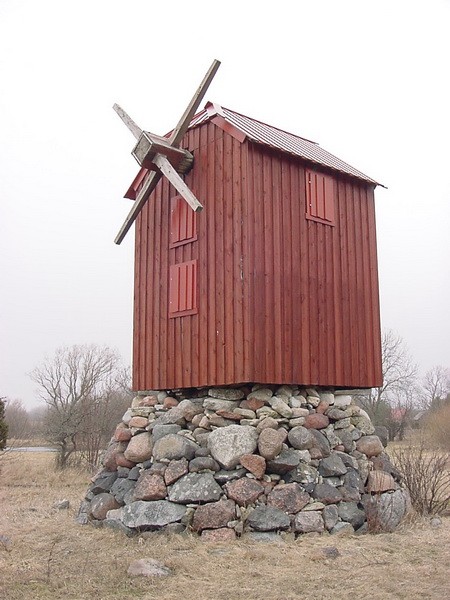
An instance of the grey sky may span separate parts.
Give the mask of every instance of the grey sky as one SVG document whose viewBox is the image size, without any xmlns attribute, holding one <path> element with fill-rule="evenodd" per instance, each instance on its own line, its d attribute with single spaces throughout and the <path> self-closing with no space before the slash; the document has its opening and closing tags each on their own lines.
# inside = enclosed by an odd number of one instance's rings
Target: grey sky
<svg viewBox="0 0 450 600">
<path fill-rule="evenodd" d="M 110 107 L 117 101 L 143 127 L 161 135 L 172 129 L 214 57 L 223 62 L 206 98 L 314 141 L 390 188 L 376 192 L 382 323 L 402 335 L 423 372 L 435 364 L 450 366 L 450 245 L 449 112 L 450 4 L 448 0 L 410 1 L 291 1 L 165 2 L 104 0 L 68 2 L 53 0 L 0 0 L 0 394 L 22 399 L 28 407 L 38 402 L 27 373 L 59 346 L 80 343 L 107 344 L 118 349 L 126 363 L 131 363 L 133 250 L 132 232 L 119 247 L 112 242 L 131 205 L 122 197 L 138 169 L 130 154 L 134 140 Z"/>
</svg>

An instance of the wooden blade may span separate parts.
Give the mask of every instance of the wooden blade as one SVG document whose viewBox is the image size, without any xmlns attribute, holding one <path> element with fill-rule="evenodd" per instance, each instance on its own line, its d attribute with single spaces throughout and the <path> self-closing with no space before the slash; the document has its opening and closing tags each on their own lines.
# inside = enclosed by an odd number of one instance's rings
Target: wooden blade
<svg viewBox="0 0 450 600">
<path fill-rule="evenodd" d="M 205 94 L 220 65 L 220 61 L 214 60 L 199 87 L 190 102 L 179 122 L 169 138 L 169 142 L 171 146 L 178 147 L 189 126 L 190 122 Z M 115 244 L 120 244 L 141 210 L 146 201 L 156 186 L 161 176 L 160 172 L 152 172 L 148 177 L 125 221 L 115 239 Z M 125 120 L 118 111 L 118 114 L 138 139 L 142 132 L 138 127 L 139 133 L 138 137 L 131 127 L 137 128 L 137 126 L 127 114 L 121 108 L 121 110 L 127 118 Z M 201 210 L 201 208 L 196 208 L 193 210 Z"/>
<path fill-rule="evenodd" d="M 115 239 L 114 242 L 119 245 L 123 240 L 140 211 L 150 195 L 155 188 L 161 177 L 161 173 L 154 171 L 149 174 L 134 203 L 127 217 Z"/>
<path fill-rule="evenodd" d="M 113 104 L 113 108 L 137 140 L 143 132 L 139 127 L 131 118 L 126 112 L 125 110 L 121 108 L 118 104 Z"/>
<path fill-rule="evenodd" d="M 197 212 L 203 209 L 202 205 L 195 196 L 164 155 L 160 154 L 156 154 L 153 161 L 172 184 L 193 210 Z"/>
<path fill-rule="evenodd" d="M 169 138 L 171 145 L 178 146 L 187 130 L 191 121 L 201 102 L 221 63 L 217 60 L 214 60 L 199 87 L 190 102 L 179 122 Z"/>
</svg>

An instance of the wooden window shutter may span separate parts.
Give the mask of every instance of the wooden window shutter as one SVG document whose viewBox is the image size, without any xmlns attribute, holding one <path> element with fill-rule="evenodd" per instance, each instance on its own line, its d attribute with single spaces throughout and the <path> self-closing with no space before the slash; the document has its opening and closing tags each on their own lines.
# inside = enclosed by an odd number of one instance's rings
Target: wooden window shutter
<svg viewBox="0 0 450 600">
<path fill-rule="evenodd" d="M 334 179 L 330 176 L 311 170 L 306 170 L 306 217 L 312 220 L 326 224 L 334 225 L 335 219 L 335 192 Z"/>
<path fill-rule="evenodd" d="M 194 260 L 170 266 L 169 297 L 169 317 L 175 317 L 196 314 L 198 309 L 197 302 L 197 260 Z"/>
<path fill-rule="evenodd" d="M 177 196 L 171 199 L 171 212 L 170 235 L 170 246 L 171 248 L 197 240 L 196 218 L 196 214 L 181 196 Z"/>
</svg>

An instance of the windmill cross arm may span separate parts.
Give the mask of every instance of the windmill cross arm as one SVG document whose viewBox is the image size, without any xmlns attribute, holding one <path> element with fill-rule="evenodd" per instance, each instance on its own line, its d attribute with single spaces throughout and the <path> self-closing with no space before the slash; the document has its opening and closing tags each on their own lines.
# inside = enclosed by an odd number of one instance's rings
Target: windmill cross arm
<svg viewBox="0 0 450 600">
<path fill-rule="evenodd" d="M 144 182 L 143 186 L 139 192 L 135 201 L 128 215 L 114 241 L 118 245 L 121 243 L 138 215 L 148 198 L 155 188 L 161 177 L 160 173 L 156 171 L 152 171 L 147 177 Z"/>
<path fill-rule="evenodd" d="M 197 212 L 203 209 L 202 205 L 195 196 L 164 155 L 160 154 L 156 154 L 152 160 L 185 200 L 193 210 Z"/>
<path fill-rule="evenodd" d="M 125 110 L 121 108 L 118 104 L 113 104 L 113 108 L 118 115 L 122 120 L 127 127 L 129 129 L 136 139 L 138 139 L 142 133 L 142 131 L 132 118 L 127 114 Z"/>
<path fill-rule="evenodd" d="M 179 122 L 173 131 L 170 137 L 170 145 L 178 146 L 187 130 L 192 119 L 199 106 L 221 63 L 215 59 L 211 65 L 203 80 L 200 85 L 183 114 Z"/>
</svg>

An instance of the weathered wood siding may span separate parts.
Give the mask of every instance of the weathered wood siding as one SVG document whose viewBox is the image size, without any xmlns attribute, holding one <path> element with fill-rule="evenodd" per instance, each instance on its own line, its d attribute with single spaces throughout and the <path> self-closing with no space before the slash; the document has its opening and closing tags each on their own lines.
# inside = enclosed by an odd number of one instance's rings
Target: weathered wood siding
<svg viewBox="0 0 450 600">
<path fill-rule="evenodd" d="M 243 192 L 245 184 L 246 158 L 247 148 L 210 122 L 188 132 L 183 145 L 194 153 L 195 167 L 184 179 L 202 203 L 205 209 L 197 215 L 197 241 L 169 250 L 170 200 L 177 192 L 163 179 L 139 216 L 136 227 L 136 269 L 135 284 L 133 385 L 135 389 L 159 389 L 231 383 L 245 381 L 248 370 L 248 353 L 243 352 L 248 343 L 244 330 L 244 281 L 242 275 L 243 253 Z M 198 260 L 198 313 L 194 315 L 169 318 L 168 296 L 169 266 L 194 259 Z"/>
<path fill-rule="evenodd" d="M 336 218 L 334 227 L 305 219 L 305 170 L 309 167 L 298 160 L 245 142 L 241 143 L 210 122 L 187 132 L 183 146 L 194 153 L 194 167 L 184 180 L 204 205 L 204 211 L 197 214 L 197 241 L 169 249 L 170 221 L 170 199 L 177 193 L 165 179 L 161 181 L 136 221 L 136 241 L 133 389 L 164 389 L 232 384 L 241 382 L 284 383 L 347 387 L 372 387 L 381 383 L 380 332 L 373 187 L 350 179 L 337 177 Z M 169 271 L 171 265 L 197 259 L 198 314 L 169 318 Z"/>
<path fill-rule="evenodd" d="M 298 383 L 327 386 L 352 387 L 371 387 L 381 384 L 380 333 L 374 200 L 372 186 L 334 175 L 336 182 L 335 225 L 326 225 L 305 218 L 306 197 L 305 167 L 296 159 L 268 151 L 260 146 L 251 145 L 248 157 L 248 191 L 245 205 L 249 244 L 247 250 L 250 283 L 249 330 L 253 350 L 251 380 L 262 382 Z"/>
</svg>

